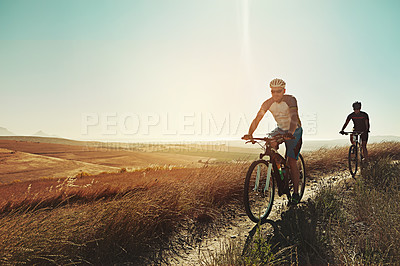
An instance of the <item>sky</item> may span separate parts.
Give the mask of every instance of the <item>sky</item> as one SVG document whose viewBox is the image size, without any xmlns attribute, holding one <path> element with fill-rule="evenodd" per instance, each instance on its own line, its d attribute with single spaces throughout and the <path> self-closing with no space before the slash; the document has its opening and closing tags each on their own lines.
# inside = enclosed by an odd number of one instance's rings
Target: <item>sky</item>
<svg viewBox="0 0 400 266">
<path fill-rule="evenodd" d="M 303 139 L 334 139 L 343 137 L 338 134 L 355 101 L 362 101 L 362 110 L 370 115 L 371 135 L 399 135 L 400 61 L 400 2 L 396 0 L 373 1 L 369 0 L 285 0 L 279 1 L 259 0 L 49 0 L 0 0 L 0 125 L 19 135 L 30 135 L 41 130 L 51 135 L 80 140 L 170 141 L 225 139 L 238 139 L 247 133 L 249 125 L 264 101 L 270 97 L 269 81 L 277 77 L 285 79 L 288 93 L 296 97 L 304 130 Z M 276 124 L 268 112 L 253 135 L 261 136 L 273 129 Z"/>
</svg>

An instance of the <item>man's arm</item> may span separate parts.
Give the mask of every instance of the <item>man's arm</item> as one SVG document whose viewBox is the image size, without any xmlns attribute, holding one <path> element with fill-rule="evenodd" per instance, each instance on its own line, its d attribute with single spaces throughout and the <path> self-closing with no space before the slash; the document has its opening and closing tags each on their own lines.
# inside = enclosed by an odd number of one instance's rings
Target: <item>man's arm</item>
<svg viewBox="0 0 400 266">
<path fill-rule="evenodd" d="M 296 107 L 291 107 L 289 111 L 290 113 L 291 121 L 290 125 L 289 132 L 290 133 L 293 135 L 299 123 L 298 118 L 298 108 Z"/>
<path fill-rule="evenodd" d="M 341 130 L 342 133 L 347 126 L 350 120 L 351 119 L 347 118 Z"/>
<path fill-rule="evenodd" d="M 298 109 L 297 101 L 295 97 L 293 96 L 287 96 L 284 98 L 289 107 L 290 123 L 288 133 L 289 133 L 293 135 L 299 124 L 299 120 Z"/>
<path fill-rule="evenodd" d="M 261 108 L 257 114 L 257 115 L 253 121 L 252 122 L 249 129 L 248 134 L 248 135 L 252 135 L 256 129 L 259 123 L 265 114 L 267 112 Z"/>
<path fill-rule="evenodd" d="M 369 119 L 366 119 L 365 121 L 367 132 L 371 131 L 370 130 L 370 128 Z"/>
</svg>

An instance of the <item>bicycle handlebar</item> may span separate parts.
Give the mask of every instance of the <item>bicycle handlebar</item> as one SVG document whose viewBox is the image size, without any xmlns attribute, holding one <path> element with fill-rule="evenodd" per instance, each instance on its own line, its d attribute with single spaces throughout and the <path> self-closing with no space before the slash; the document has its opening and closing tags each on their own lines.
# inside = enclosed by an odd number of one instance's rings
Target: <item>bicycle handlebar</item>
<svg viewBox="0 0 400 266">
<path fill-rule="evenodd" d="M 250 143 L 255 144 L 256 142 L 256 140 L 268 142 L 268 141 L 272 141 L 274 140 L 278 142 L 282 141 L 281 144 L 284 140 L 285 142 L 285 138 L 283 134 L 279 134 L 273 137 L 255 138 L 253 138 L 253 137 L 245 142 L 246 143 Z M 286 138 L 289 139 L 294 139 L 296 138 L 292 135 L 290 138 Z M 243 136 L 241 139 L 246 140 Z"/>
<path fill-rule="evenodd" d="M 245 142 L 246 144 L 249 143 L 255 144 L 256 142 L 256 140 L 266 141 L 266 142 L 270 139 L 266 138 L 250 138 L 252 139 L 248 140 Z M 241 139 L 245 140 L 244 138 Z"/>
<path fill-rule="evenodd" d="M 360 135 L 364 133 L 366 131 L 359 131 L 345 132 L 343 130 L 342 134 L 343 132 L 343 135 L 353 134 L 358 135 Z"/>
</svg>

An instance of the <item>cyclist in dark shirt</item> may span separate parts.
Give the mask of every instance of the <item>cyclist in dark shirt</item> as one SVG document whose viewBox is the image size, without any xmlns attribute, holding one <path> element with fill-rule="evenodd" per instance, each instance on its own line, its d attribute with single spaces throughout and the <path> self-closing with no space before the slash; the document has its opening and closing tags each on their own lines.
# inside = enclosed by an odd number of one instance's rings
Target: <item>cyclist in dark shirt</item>
<svg viewBox="0 0 400 266">
<path fill-rule="evenodd" d="M 359 102 L 354 102 L 352 106 L 353 106 L 354 113 L 349 114 L 344 124 L 340 133 L 343 134 L 344 130 L 350 121 L 351 119 L 353 122 L 354 126 L 353 131 L 357 131 L 362 132 L 364 133 L 360 135 L 362 148 L 362 152 L 365 159 L 366 160 L 368 160 L 367 141 L 368 143 L 368 134 L 370 127 L 368 114 L 365 112 L 361 111 L 361 103 Z M 350 139 L 350 140 L 353 145 L 353 137 L 351 134 Z"/>
</svg>

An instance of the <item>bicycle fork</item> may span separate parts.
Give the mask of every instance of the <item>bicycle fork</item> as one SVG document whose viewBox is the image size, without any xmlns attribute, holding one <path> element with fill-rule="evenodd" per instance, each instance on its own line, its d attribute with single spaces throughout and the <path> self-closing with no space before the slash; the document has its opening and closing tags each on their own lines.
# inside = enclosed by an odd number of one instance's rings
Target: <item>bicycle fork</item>
<svg viewBox="0 0 400 266">
<path fill-rule="evenodd" d="M 272 171 L 272 163 L 270 162 L 268 163 L 267 174 L 266 182 L 263 193 L 264 192 L 265 194 L 268 191 L 269 185 L 270 180 Z M 261 169 L 260 165 L 257 165 L 257 170 L 255 186 L 253 190 L 254 191 L 258 191 L 260 178 L 261 173 Z"/>
</svg>

